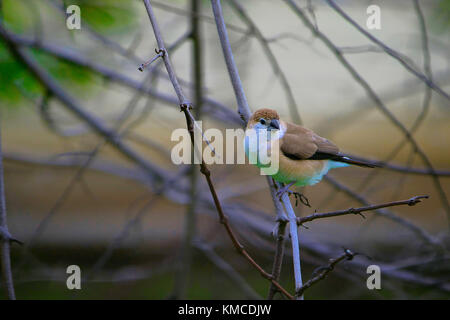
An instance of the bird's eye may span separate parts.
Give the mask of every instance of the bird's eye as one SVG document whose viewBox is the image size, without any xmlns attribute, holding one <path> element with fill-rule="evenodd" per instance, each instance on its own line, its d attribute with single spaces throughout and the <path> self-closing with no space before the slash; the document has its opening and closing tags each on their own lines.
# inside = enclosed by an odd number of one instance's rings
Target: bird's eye
<svg viewBox="0 0 450 320">
<path fill-rule="evenodd" d="M 266 124 L 266 120 L 262 118 L 261 118 L 259 122 L 264 125 Z"/>
</svg>

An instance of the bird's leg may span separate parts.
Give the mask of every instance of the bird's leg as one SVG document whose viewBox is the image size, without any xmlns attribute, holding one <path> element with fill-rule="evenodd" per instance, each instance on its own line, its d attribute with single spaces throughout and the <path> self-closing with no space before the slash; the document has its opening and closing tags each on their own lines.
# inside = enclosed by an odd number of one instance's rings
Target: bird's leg
<svg viewBox="0 0 450 320">
<path fill-rule="evenodd" d="M 296 201 L 295 207 L 296 206 L 298 205 L 298 200 L 300 200 L 300 202 L 306 206 L 311 207 L 311 206 L 308 199 L 304 194 L 297 192 L 291 192 L 294 194 Z"/>
<path fill-rule="evenodd" d="M 292 182 L 286 185 L 284 185 L 277 191 L 276 195 L 280 200 L 281 202 L 281 199 L 284 193 L 288 192 L 289 195 L 293 193 L 289 188 L 295 184 L 297 182 L 295 181 Z"/>
<path fill-rule="evenodd" d="M 292 186 L 297 182 L 295 181 L 283 186 L 280 190 L 278 190 L 276 195 L 280 200 L 280 202 L 283 195 L 283 194 L 287 192 L 289 196 L 292 195 L 294 195 L 296 202 L 295 206 L 297 206 L 299 201 L 305 205 L 306 206 L 311 207 L 311 206 L 307 197 L 301 193 L 292 191 L 288 189 Z"/>
</svg>

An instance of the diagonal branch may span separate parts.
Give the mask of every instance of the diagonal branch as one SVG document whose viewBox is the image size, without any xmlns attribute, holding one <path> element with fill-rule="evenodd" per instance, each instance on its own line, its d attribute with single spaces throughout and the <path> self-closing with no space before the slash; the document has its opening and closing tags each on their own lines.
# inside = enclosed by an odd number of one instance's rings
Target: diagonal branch
<svg viewBox="0 0 450 320">
<path fill-rule="evenodd" d="M 94 130 L 103 137 L 121 153 L 126 157 L 137 164 L 150 176 L 156 178 L 161 178 L 160 172 L 159 168 L 145 159 L 138 153 L 124 143 L 117 134 L 117 133 L 109 128 L 99 119 L 87 111 L 81 108 L 75 100 L 61 88 L 61 86 L 53 79 L 49 73 L 40 66 L 28 52 L 16 44 L 4 27 L 0 24 L 0 36 L 5 42 L 13 55 L 27 67 L 28 69 L 42 85 L 65 105 L 70 111 L 83 120 Z"/>
<path fill-rule="evenodd" d="M 151 87 L 140 87 L 140 82 L 132 78 L 115 70 L 95 62 L 79 53 L 78 51 L 70 48 L 62 48 L 56 44 L 42 41 L 38 42 L 31 38 L 26 36 L 9 33 L 10 39 L 15 42 L 18 46 L 23 46 L 35 48 L 43 51 L 56 57 L 89 69 L 107 79 L 138 91 L 142 92 L 168 104 L 172 105 L 177 102 L 176 98 L 170 95 L 157 91 Z M 223 115 L 218 119 L 234 123 L 240 123 L 239 117 L 231 110 L 224 105 L 208 97 L 204 97 L 205 108 L 214 116 Z M 184 34 L 178 41 L 178 45 L 188 38 L 188 34 Z"/>
<path fill-rule="evenodd" d="M 297 295 L 303 295 L 304 291 L 325 278 L 335 267 L 338 264 L 343 261 L 352 260 L 357 253 L 352 252 L 348 249 L 344 249 L 344 253 L 338 257 L 330 260 L 327 266 L 317 268 L 314 272 L 315 275 L 309 280 L 300 288 L 296 292 Z"/>
<path fill-rule="evenodd" d="M 264 54 L 266 55 L 273 70 L 274 74 L 278 77 L 285 92 L 289 107 L 292 118 L 294 122 L 301 124 L 301 119 L 295 99 L 290 85 L 285 74 L 280 66 L 276 57 L 269 45 L 268 41 L 264 37 L 260 30 L 242 6 L 237 0 L 231 0 L 229 3 L 238 13 L 244 23 L 246 23 L 250 30 L 254 32 L 256 38 L 260 43 L 263 49 Z"/>
<path fill-rule="evenodd" d="M 418 78 L 422 81 L 428 86 L 439 94 L 446 99 L 450 101 L 450 95 L 444 91 L 438 85 L 434 83 L 432 79 L 411 66 L 407 61 L 405 61 L 401 54 L 396 51 L 388 46 L 368 32 L 363 28 L 340 8 L 335 2 L 334 0 L 326 0 L 327 3 L 343 18 L 347 21 L 361 33 L 371 41 L 381 48 L 383 51 L 396 60 L 407 70 Z"/>
</svg>

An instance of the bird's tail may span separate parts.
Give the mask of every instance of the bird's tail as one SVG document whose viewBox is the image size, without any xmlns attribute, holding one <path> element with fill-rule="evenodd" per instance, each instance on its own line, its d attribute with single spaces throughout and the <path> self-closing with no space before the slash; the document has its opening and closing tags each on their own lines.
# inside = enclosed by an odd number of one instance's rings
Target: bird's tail
<svg viewBox="0 0 450 320">
<path fill-rule="evenodd" d="M 359 160 L 353 159 L 347 156 L 341 155 L 336 155 L 332 160 L 339 162 L 345 163 L 353 165 L 357 165 L 357 166 L 370 168 L 381 167 L 381 165 L 377 163 L 371 162 L 364 160 Z"/>
</svg>

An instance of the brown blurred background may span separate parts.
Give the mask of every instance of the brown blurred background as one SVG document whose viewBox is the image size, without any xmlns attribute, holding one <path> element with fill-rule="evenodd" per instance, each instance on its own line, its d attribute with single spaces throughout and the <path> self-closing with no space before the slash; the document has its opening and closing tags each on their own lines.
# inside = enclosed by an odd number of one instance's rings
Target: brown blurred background
<svg viewBox="0 0 450 320">
<path fill-rule="evenodd" d="M 198 176 L 197 236 L 208 250 L 192 249 L 192 266 L 184 272 L 178 268 L 184 247 L 185 217 L 192 185 L 187 177 L 162 195 L 155 195 L 154 182 L 145 180 L 143 172 L 109 145 L 103 147 L 90 165 L 64 197 L 64 193 L 86 156 L 104 140 L 89 129 L 52 96 L 43 112 L 41 101 L 44 91 L 39 86 L 28 93 L 21 85 L 21 75 L 14 73 L 9 81 L 17 87 L 22 98 L 1 99 L 3 151 L 8 222 L 11 233 L 26 244 L 11 251 L 18 298 L 86 298 L 90 299 L 127 298 L 160 299 L 172 297 L 177 286 L 177 274 L 187 278 L 187 290 L 182 297 L 207 299 L 265 297 L 269 286 L 233 249 L 218 219 L 202 176 Z M 266 38 L 292 89 L 304 125 L 335 142 L 345 152 L 372 159 L 384 160 L 403 139 L 401 132 L 381 113 L 330 51 L 310 33 L 283 1 L 251 0 L 240 2 Z M 155 41 L 142 1 L 73 1 L 81 6 L 82 30 L 67 30 L 59 1 L 32 0 L 35 9 L 30 10 L 28 0 L 3 1 L 2 15 L 16 33 L 33 39 L 38 24 L 43 43 L 51 43 L 124 75 L 140 84 L 149 73 L 139 73 L 136 58 L 122 55 L 92 36 L 91 30 L 130 51 L 142 62 L 154 56 Z M 429 247 L 411 230 L 369 211 L 364 219 L 354 215 L 314 221 L 299 229 L 304 279 L 308 279 L 315 268 L 341 253 L 341 246 L 360 252 L 399 271 L 410 272 L 419 277 L 436 277 L 441 285 L 450 284 L 448 255 Z M 248 250 L 267 271 L 272 267 L 274 240 L 270 235 L 275 222 L 274 209 L 265 178 L 251 165 L 211 165 L 212 176 L 231 222 Z M 430 198 L 413 207 L 405 206 L 391 208 L 396 215 L 407 219 L 448 246 L 449 221 L 438 191 L 429 175 L 408 174 L 380 168 L 368 182 L 373 170 L 352 167 L 332 171 L 329 175 L 374 204 L 406 199 L 426 193 Z M 384 52 L 345 53 L 349 61 L 367 81 L 394 115 L 409 129 L 422 111 L 425 85 Z M 185 127 L 185 121 L 177 106 L 143 94 L 126 123 L 141 119 L 122 139 L 147 160 L 167 172 L 176 172 L 179 168 L 170 162 L 171 130 Z M 137 91 L 73 63 L 61 71 L 56 62 L 42 58 L 40 62 L 84 108 L 112 127 Z M 326 279 L 305 294 L 306 299 L 358 299 L 449 298 L 448 291 L 398 278 L 382 278 L 382 290 L 369 291 L 365 285 L 365 259 L 357 268 L 346 262 Z M 286 119 L 291 119 L 284 89 L 254 36 L 229 29 L 232 47 L 251 109 L 273 107 Z M 381 30 L 369 30 L 371 34 L 407 57 L 422 71 L 424 62 L 418 18 L 411 1 L 370 1 L 381 7 Z M 236 111 L 236 104 L 221 50 L 209 2 L 199 1 L 203 54 L 204 95 Z M 433 91 L 426 118 L 413 136 L 437 170 L 450 169 L 450 102 Z M 431 67 L 434 81 L 446 92 L 450 92 L 450 30 L 438 17 L 440 8 L 448 8 L 448 1 L 420 1 L 428 30 Z M 320 31 L 341 48 L 373 45 L 322 1 L 312 1 L 316 21 Z M 325 181 L 302 190 L 313 207 L 297 206 L 296 211 L 299 216 L 362 206 L 356 201 Z M 190 1 L 168 1 L 154 5 L 168 47 L 190 27 Z M 187 40 L 171 56 L 179 78 L 192 83 L 192 46 Z M 345 11 L 365 29 L 367 1 L 337 1 Z M 427 168 L 408 143 L 390 163 L 408 167 Z M 65 286 L 65 268 L 72 264 L 80 265 L 84 279 L 80 291 L 68 291 Z M 201 117 L 203 128 L 238 128 L 239 124 L 223 116 L 216 117 L 205 109 Z M 160 64 L 157 81 L 145 85 L 170 96 L 175 96 Z M 287 249 L 280 282 L 292 291 L 293 281 L 290 248 Z M 233 9 L 223 1 L 226 22 L 243 30 L 247 28 Z M 150 199 L 155 199 L 138 219 L 118 241 L 117 235 Z M 226 272 L 206 253 L 212 250 L 237 273 Z M 450 189 L 450 178 L 441 176 L 440 182 L 447 197 Z M 52 129 L 44 115 L 50 115 L 59 130 Z M 306 11 L 307 1 L 296 1 Z M 190 97 L 193 92 L 187 84 L 184 88 Z M 34 54 L 38 57 L 42 50 L 35 48 Z M 0 72 L 8 72 L 4 63 Z"/>
</svg>

